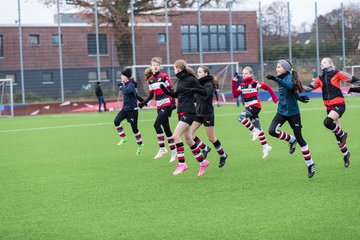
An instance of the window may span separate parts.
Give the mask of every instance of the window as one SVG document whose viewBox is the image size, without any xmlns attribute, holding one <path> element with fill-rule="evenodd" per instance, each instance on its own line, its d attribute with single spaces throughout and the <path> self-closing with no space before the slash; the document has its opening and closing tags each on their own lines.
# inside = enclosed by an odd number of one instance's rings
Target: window
<svg viewBox="0 0 360 240">
<path fill-rule="evenodd" d="M 202 25 L 201 30 L 202 50 L 205 52 L 223 52 L 230 51 L 230 33 L 228 25 Z M 198 45 L 197 47 L 198 40 L 197 29 L 195 25 L 191 25 L 189 26 L 185 25 L 181 27 L 182 37 L 182 48 L 183 52 L 192 52 L 197 51 Z M 233 51 L 242 51 L 246 50 L 246 30 L 244 25 L 233 25 L 232 28 Z M 193 30 L 191 30 L 191 26 L 193 26 Z"/>
<path fill-rule="evenodd" d="M 60 41 L 59 36 L 58 34 L 53 34 L 52 37 L 52 44 L 55 46 L 59 46 L 59 39 Z M 61 34 L 61 40 L 62 46 L 64 45 L 63 42 L 63 37 Z"/>
<path fill-rule="evenodd" d="M 29 45 L 32 46 L 39 46 L 40 44 L 40 35 L 30 34 L 28 38 Z"/>
<path fill-rule="evenodd" d="M 182 27 L 181 25 L 182 44 L 182 51 L 185 52 L 197 52 L 198 50 L 198 29 L 197 25 L 183 25 Z"/>
<path fill-rule="evenodd" d="M 157 38 L 158 44 L 166 44 L 166 34 L 164 33 L 158 33 Z"/>
<path fill-rule="evenodd" d="M 232 26 L 233 40 L 233 49 L 236 51 L 245 51 L 246 49 L 246 32 L 245 25 L 234 25 Z"/>
<path fill-rule="evenodd" d="M 43 72 L 42 75 L 42 83 L 45 84 L 52 84 L 54 83 L 53 74 L 52 72 Z"/>
<path fill-rule="evenodd" d="M 3 35 L 0 35 L 0 58 L 4 57 L 3 46 Z"/>
<path fill-rule="evenodd" d="M 88 78 L 90 82 L 93 82 L 98 81 L 97 72 L 95 71 L 91 71 L 93 72 L 88 72 Z M 101 81 L 108 80 L 109 80 L 108 72 L 107 71 L 104 71 L 100 72 L 100 79 Z"/>
<path fill-rule="evenodd" d="M 96 34 L 88 34 L 88 54 L 91 55 L 95 55 L 97 54 L 96 41 Z M 107 38 L 106 34 L 99 34 L 99 53 L 102 55 L 106 55 L 107 53 Z"/>
</svg>

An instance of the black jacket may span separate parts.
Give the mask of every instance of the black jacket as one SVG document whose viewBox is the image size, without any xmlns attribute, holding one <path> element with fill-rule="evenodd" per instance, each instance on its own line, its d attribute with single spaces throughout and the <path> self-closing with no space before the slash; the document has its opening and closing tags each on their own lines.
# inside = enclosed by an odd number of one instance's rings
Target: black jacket
<svg viewBox="0 0 360 240">
<path fill-rule="evenodd" d="M 123 93 L 123 105 L 122 109 L 125 111 L 133 110 L 137 110 L 137 100 L 136 83 L 132 80 L 131 80 L 125 84 L 124 83 L 120 89 Z"/>
<path fill-rule="evenodd" d="M 96 96 L 98 97 L 103 96 L 103 93 L 100 85 L 97 85 L 96 88 Z"/>
<path fill-rule="evenodd" d="M 213 105 L 212 103 L 214 88 L 213 77 L 209 75 L 198 80 L 200 84 L 204 87 L 206 91 L 206 95 L 204 96 L 197 94 L 195 94 L 196 111 L 196 115 L 202 117 L 213 113 L 214 111 Z"/>
<path fill-rule="evenodd" d="M 185 113 L 196 114 L 196 111 L 194 103 L 194 94 L 206 95 L 206 91 L 204 87 L 200 85 L 200 84 L 197 79 L 185 70 L 182 71 L 176 74 L 177 79 L 178 78 L 175 92 L 170 92 L 164 87 L 166 86 L 161 85 L 161 89 L 167 94 L 173 97 L 179 98 L 178 99 L 178 103 L 177 112 L 180 113 Z"/>
</svg>

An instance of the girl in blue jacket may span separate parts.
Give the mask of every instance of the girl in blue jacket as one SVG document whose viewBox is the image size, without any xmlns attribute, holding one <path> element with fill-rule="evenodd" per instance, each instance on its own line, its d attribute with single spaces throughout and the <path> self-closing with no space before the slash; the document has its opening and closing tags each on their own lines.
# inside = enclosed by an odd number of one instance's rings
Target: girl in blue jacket
<svg viewBox="0 0 360 240">
<path fill-rule="evenodd" d="M 276 67 L 277 77 L 269 75 L 265 78 L 277 82 L 279 86 L 279 100 L 277 112 L 271 123 L 269 130 L 269 134 L 272 136 L 288 142 L 290 147 L 289 151 L 290 155 L 294 153 L 296 147 L 296 143 L 299 143 L 300 147 L 308 168 L 308 177 L 311 178 L 315 173 L 315 164 L 311 157 L 309 148 L 305 140 L 303 139 L 301 129 L 302 129 L 300 113 L 299 107 L 297 101 L 299 101 L 306 103 L 310 100 L 307 96 L 299 96 L 298 93 L 303 91 L 303 87 L 298 74 L 292 67 L 292 64 L 286 60 L 279 60 Z M 280 127 L 287 121 L 293 130 L 294 136 L 280 130 Z"/>
<path fill-rule="evenodd" d="M 121 139 L 118 144 L 119 146 L 123 144 L 128 141 L 128 139 L 121 123 L 125 118 L 131 125 L 131 127 L 136 139 L 138 146 L 136 154 L 139 155 L 142 151 L 144 146 L 142 140 L 141 132 L 138 129 L 138 111 L 137 100 L 140 100 L 137 94 L 136 88 L 137 84 L 132 77 L 132 73 L 131 69 L 125 69 L 121 74 L 121 84 L 119 84 L 119 88 L 123 95 L 123 106 L 121 110 L 117 115 L 114 120 L 114 124 L 116 128 Z"/>
</svg>

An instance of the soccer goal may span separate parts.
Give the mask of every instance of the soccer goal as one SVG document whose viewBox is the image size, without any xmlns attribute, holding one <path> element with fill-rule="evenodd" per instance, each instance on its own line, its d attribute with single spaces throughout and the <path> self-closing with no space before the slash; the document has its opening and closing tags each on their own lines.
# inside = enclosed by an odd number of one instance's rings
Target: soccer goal
<svg viewBox="0 0 360 240">
<path fill-rule="evenodd" d="M 13 117 L 14 115 L 14 110 L 13 91 L 13 80 L 11 79 L 0 79 L 0 117 Z"/>
<path fill-rule="evenodd" d="M 206 66 L 210 68 L 211 74 L 215 77 L 218 82 L 219 86 L 219 93 L 223 101 L 226 103 L 225 94 L 231 92 L 231 85 L 233 76 L 235 72 L 239 72 L 239 62 L 219 62 L 215 63 L 188 63 L 188 67 L 189 65 L 196 73 L 199 66 Z M 149 67 L 149 65 L 134 65 L 132 66 L 127 66 L 127 68 L 132 68 L 133 74 L 138 83 L 138 91 L 140 95 L 144 95 L 148 93 L 148 89 L 147 84 L 144 78 L 144 73 L 145 69 Z M 176 78 L 173 68 L 174 64 L 162 64 L 161 67 L 162 67 L 161 71 L 168 74 L 171 80 L 174 81 Z"/>
</svg>

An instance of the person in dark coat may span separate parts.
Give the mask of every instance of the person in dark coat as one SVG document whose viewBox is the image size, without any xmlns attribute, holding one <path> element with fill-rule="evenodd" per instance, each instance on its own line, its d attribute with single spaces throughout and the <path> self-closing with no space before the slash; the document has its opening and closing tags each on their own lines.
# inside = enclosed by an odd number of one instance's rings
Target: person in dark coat
<svg viewBox="0 0 360 240">
<path fill-rule="evenodd" d="M 200 66 L 197 71 L 197 75 L 199 83 L 206 89 L 206 95 L 202 96 L 198 94 L 195 94 L 196 112 L 196 117 L 194 121 L 191 126 L 191 135 L 194 140 L 198 145 L 202 151 L 204 159 L 206 158 L 209 151 L 210 153 L 211 148 L 203 143 L 199 137 L 195 135 L 196 130 L 202 125 L 204 125 L 207 136 L 209 140 L 213 145 L 219 155 L 220 159 L 218 167 L 222 168 L 225 164 L 225 162 L 228 156 L 225 152 L 219 140 L 215 135 L 215 123 L 214 108 L 212 102 L 215 82 L 214 76 L 210 74 L 210 69 L 206 66 Z"/>
<path fill-rule="evenodd" d="M 106 102 L 104 98 L 102 89 L 101 88 L 101 83 L 99 80 L 96 85 L 96 91 L 95 89 L 96 96 L 98 100 L 98 111 L 101 112 L 101 105 L 103 104 L 104 111 L 107 111 L 106 104 Z"/>
<path fill-rule="evenodd" d="M 169 92 L 165 85 L 160 85 L 161 89 L 168 95 L 172 97 L 178 98 L 177 112 L 179 121 L 175 129 L 173 136 L 175 141 L 177 153 L 178 163 L 177 167 L 173 174 L 176 175 L 180 174 L 189 168 L 185 162 L 184 147 L 182 140 L 182 136 L 184 136 L 186 143 L 191 149 L 194 156 L 200 165 L 198 176 L 202 176 L 209 164 L 209 163 L 203 156 L 198 145 L 194 142 L 190 131 L 190 127 L 196 117 L 196 109 L 194 103 L 194 95 L 197 94 L 205 96 L 206 92 L 205 88 L 201 86 L 197 79 L 196 74 L 187 64 L 184 60 L 177 60 L 174 65 L 174 69 L 177 79 L 176 92 Z"/>
</svg>

